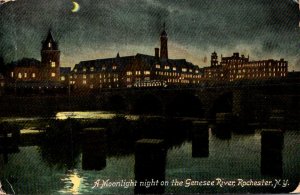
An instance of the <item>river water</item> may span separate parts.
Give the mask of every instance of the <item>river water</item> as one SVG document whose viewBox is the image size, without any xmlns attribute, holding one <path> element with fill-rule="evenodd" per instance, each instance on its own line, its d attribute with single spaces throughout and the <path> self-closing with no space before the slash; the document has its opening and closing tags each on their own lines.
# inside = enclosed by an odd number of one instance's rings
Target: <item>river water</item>
<svg viewBox="0 0 300 195">
<path fill-rule="evenodd" d="M 284 146 L 282 152 L 282 176 L 270 176 L 262 175 L 260 166 L 261 152 L 261 130 L 257 129 L 253 134 L 242 134 L 232 133 L 231 139 L 221 139 L 209 130 L 209 153 L 208 157 L 192 157 L 192 142 L 188 139 L 178 144 L 168 147 L 166 158 L 166 165 L 165 180 L 169 181 L 169 185 L 165 187 L 165 193 L 234 193 L 287 192 L 292 191 L 300 181 L 300 131 L 284 131 Z M 93 188 L 96 181 L 108 180 L 113 182 L 118 181 L 130 181 L 135 179 L 134 169 L 135 161 L 134 152 L 130 151 L 120 154 L 113 152 L 108 152 L 106 159 L 106 164 L 102 170 L 82 170 L 82 150 L 78 150 L 78 154 L 74 157 L 72 166 L 69 166 L 65 161 L 53 163 L 49 158 L 45 156 L 44 148 L 38 144 L 29 146 L 21 146 L 18 153 L 10 154 L 8 159 L 8 163 L 4 164 L 2 155 L 0 155 L 0 178 L 3 190 L 10 193 L 23 194 L 105 194 L 134 193 L 134 187 L 99 187 Z M 221 185 L 220 181 L 243 181 L 259 180 L 258 181 L 264 180 L 274 182 L 281 180 L 280 185 L 267 187 L 239 185 L 229 186 L 225 184 Z M 214 181 L 215 186 L 187 186 L 186 182 L 191 180 L 196 181 Z M 63 120 L 65 116 L 78 118 L 88 113 L 59 113 L 55 116 Z M 171 180 L 183 181 L 183 186 L 171 186 Z M 95 113 L 89 116 L 97 116 L 96 118 L 103 113 Z M 109 113 L 105 113 L 107 118 L 112 117 Z M 54 155 L 60 156 L 60 154 L 54 152 Z"/>
</svg>

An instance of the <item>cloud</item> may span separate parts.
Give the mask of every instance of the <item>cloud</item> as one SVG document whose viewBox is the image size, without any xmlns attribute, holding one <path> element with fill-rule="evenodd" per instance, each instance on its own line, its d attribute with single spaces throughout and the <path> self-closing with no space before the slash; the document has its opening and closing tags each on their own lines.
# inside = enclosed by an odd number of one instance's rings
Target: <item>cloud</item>
<svg viewBox="0 0 300 195">
<path fill-rule="evenodd" d="M 208 57 L 213 50 L 228 55 L 236 51 L 246 52 L 255 58 L 267 58 L 271 56 L 287 58 L 292 63 L 296 63 L 299 58 L 299 6 L 291 0 L 283 0 L 279 1 L 271 0 L 247 0 L 243 1 L 229 0 L 116 0 L 103 0 L 99 1 L 87 0 L 77 0 L 81 7 L 80 11 L 76 13 L 71 13 L 72 5 L 71 0 L 50 0 L 46 1 L 34 0 L 20 0 L 6 4 L 0 7 L 0 55 L 4 56 L 6 61 L 14 60 L 23 57 L 34 57 L 39 59 L 40 42 L 45 36 L 48 29 L 52 28 L 55 38 L 59 40 L 61 50 L 63 54 L 62 58 L 63 64 L 72 66 L 87 56 L 98 58 L 107 57 L 113 57 L 119 49 L 124 53 L 135 52 L 153 54 L 153 47 L 159 46 L 159 34 L 162 29 L 162 25 L 165 21 L 170 45 L 179 47 L 170 48 L 170 56 L 176 58 L 186 58 L 196 64 L 205 65 L 204 57 Z M 183 53 L 177 52 L 178 48 L 185 48 Z M 91 56 L 90 53 L 96 54 Z"/>
</svg>

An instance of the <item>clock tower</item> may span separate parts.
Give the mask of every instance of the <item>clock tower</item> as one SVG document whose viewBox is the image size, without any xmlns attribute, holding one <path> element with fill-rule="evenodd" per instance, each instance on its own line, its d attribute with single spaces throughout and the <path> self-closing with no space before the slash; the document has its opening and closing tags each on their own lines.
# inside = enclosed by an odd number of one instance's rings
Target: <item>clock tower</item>
<svg viewBox="0 0 300 195">
<path fill-rule="evenodd" d="M 42 40 L 41 59 L 41 79 L 47 81 L 59 81 L 60 79 L 60 52 L 58 47 L 58 43 L 54 40 L 50 29 L 46 38 L 43 42 Z"/>
</svg>

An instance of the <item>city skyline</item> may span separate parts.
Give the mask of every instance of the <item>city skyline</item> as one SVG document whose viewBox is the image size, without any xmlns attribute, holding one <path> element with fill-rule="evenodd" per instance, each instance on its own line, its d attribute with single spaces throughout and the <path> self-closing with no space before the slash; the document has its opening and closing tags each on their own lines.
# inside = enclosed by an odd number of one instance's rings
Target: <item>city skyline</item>
<svg viewBox="0 0 300 195">
<path fill-rule="evenodd" d="M 104 1 L 92 3 L 91 1 L 77 1 L 82 8 L 76 13 L 72 12 L 72 2 L 52 0 L 47 3 L 38 2 L 34 0 L 25 1 L 21 0 L 7 3 L 0 7 L 1 18 L 0 54 L 8 62 L 26 57 L 39 59 L 40 42 L 50 27 L 55 37 L 59 42 L 62 53 L 61 59 L 62 66 L 73 66 L 79 62 L 86 60 L 115 57 L 118 52 L 123 56 L 133 55 L 137 53 L 152 55 L 154 54 L 153 48 L 159 44 L 158 36 L 162 29 L 163 23 L 166 22 L 166 27 L 169 37 L 169 57 L 179 59 L 184 58 L 193 63 L 202 67 L 209 65 L 209 59 L 212 51 L 217 51 L 219 55 L 228 56 L 234 52 L 249 55 L 252 60 L 275 58 L 286 58 L 290 64 L 290 70 L 299 69 L 299 48 L 297 43 L 299 31 L 297 18 L 299 14 L 298 5 L 293 1 L 285 1 L 275 4 L 257 1 L 245 2 L 238 4 L 231 0 L 225 2 L 209 1 L 198 2 L 194 1 L 158 1 L 144 0 L 139 4 L 135 1 L 116 1 L 112 2 Z"/>
</svg>

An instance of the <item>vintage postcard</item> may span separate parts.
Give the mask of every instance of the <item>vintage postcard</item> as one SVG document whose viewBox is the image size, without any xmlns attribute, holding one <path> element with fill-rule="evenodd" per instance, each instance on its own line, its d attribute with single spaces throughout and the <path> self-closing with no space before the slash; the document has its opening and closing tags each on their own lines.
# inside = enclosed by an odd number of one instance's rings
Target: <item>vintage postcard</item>
<svg viewBox="0 0 300 195">
<path fill-rule="evenodd" d="M 0 194 L 207 194 L 275 194 L 300 193 L 300 35 L 299 0 L 53 0 L 0 0 Z"/>
</svg>

